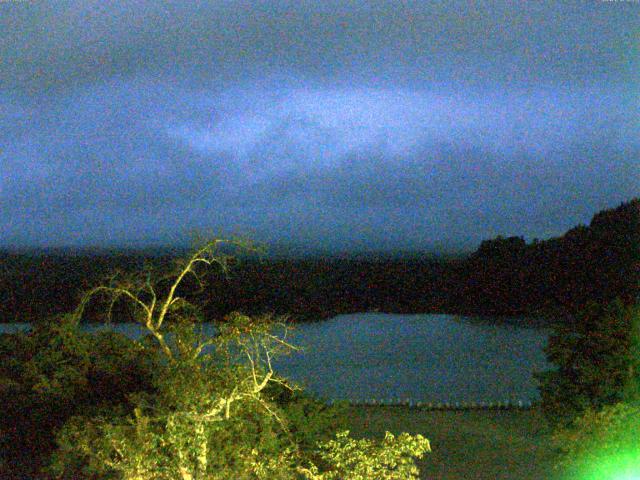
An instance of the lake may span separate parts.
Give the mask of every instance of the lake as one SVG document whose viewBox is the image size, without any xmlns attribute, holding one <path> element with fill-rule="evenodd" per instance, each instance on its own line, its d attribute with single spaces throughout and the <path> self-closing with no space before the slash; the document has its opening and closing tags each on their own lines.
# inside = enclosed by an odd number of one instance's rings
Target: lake
<svg viewBox="0 0 640 480">
<path fill-rule="evenodd" d="M 440 314 L 409 315 L 373 313 L 359 313 L 339 316 L 321 322 L 299 324 L 289 335 L 289 340 L 304 350 L 275 361 L 276 370 L 284 376 L 302 384 L 310 391 L 329 399 L 369 400 L 408 399 L 415 401 L 442 403 L 471 402 L 530 402 L 539 399 L 533 372 L 549 368 L 543 352 L 549 331 L 545 329 L 521 327 L 514 322 L 493 323 L 487 320 Z M 137 325 L 118 325 L 111 327 L 135 337 L 142 330 Z M 23 330 L 29 327 L 25 324 L 0 324 L 0 332 Z"/>
</svg>

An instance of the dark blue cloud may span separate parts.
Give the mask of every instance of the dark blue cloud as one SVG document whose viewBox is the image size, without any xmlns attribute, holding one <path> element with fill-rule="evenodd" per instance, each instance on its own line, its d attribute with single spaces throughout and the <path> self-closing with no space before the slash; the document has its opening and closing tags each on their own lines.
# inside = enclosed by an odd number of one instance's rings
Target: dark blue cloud
<svg viewBox="0 0 640 480">
<path fill-rule="evenodd" d="M 107 8 L 99 2 L 0 2 L 0 27 L 6 34 L 0 42 L 0 57 L 8 61 L 0 73 L 0 223 L 0 245 L 131 244 L 179 241 L 195 227 L 249 234 L 259 240 L 340 248 L 471 248 L 484 238 L 500 234 L 543 238 L 559 233 L 606 207 L 640 194 L 638 46 L 635 27 L 640 19 L 640 9 L 632 2 L 507 4 L 499 2 L 430 5 L 422 2 L 255 2 L 250 9 L 233 1 L 172 4 L 125 2 Z"/>
</svg>

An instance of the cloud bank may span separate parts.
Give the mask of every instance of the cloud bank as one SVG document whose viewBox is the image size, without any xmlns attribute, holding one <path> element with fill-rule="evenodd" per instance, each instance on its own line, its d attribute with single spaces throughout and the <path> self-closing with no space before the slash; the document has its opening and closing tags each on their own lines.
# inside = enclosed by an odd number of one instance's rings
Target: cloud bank
<svg viewBox="0 0 640 480">
<path fill-rule="evenodd" d="M 65 2 L 55 7 L 44 2 L 0 4 L 0 28 L 9 33 L 0 44 L 0 58 L 8 59 L 9 68 L 0 70 L 0 223 L 0 245 L 29 246 L 92 245 L 138 245 L 180 242 L 191 229 L 244 233 L 262 241 L 338 250 L 436 248 L 450 250 L 473 247 L 483 239 L 500 234 L 544 238 L 588 220 L 594 212 L 640 194 L 639 92 L 637 75 L 638 41 L 633 32 L 640 10 L 632 4 L 541 3 L 529 4 L 425 5 L 421 2 L 218 2 L 189 5 L 128 2 L 108 7 L 96 2 Z"/>
</svg>

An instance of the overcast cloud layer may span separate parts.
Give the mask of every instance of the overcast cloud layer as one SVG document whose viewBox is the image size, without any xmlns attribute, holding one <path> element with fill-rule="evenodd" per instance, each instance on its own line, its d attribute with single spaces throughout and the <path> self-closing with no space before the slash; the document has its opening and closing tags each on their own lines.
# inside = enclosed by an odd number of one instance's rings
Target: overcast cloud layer
<svg viewBox="0 0 640 480">
<path fill-rule="evenodd" d="M 225 1 L 195 2 L 120 2 L 116 5 L 86 0 L 79 2 L 0 2 L 0 246 L 120 245 L 125 246 L 179 242 L 194 228 L 246 234 L 257 240 L 331 249 L 473 248 L 482 240 L 499 234 L 546 238 L 590 219 L 594 212 L 640 195 L 640 5 L 636 2 L 446 2 L 271 2 Z"/>
</svg>

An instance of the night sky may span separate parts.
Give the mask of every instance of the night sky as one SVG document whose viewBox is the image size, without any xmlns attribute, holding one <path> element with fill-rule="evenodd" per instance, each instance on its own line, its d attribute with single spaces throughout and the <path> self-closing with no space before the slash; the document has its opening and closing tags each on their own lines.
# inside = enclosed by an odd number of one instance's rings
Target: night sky
<svg viewBox="0 0 640 480">
<path fill-rule="evenodd" d="M 0 247 L 135 246 L 181 243 L 195 229 L 248 236 L 258 241 L 329 250 L 423 249 L 445 251 L 475 248 L 481 240 L 499 235 L 548 238 L 589 220 L 593 214 L 640 194 L 640 3 L 636 1 L 532 2 L 320 1 L 214 1 L 136 2 L 0 0 Z"/>
</svg>

